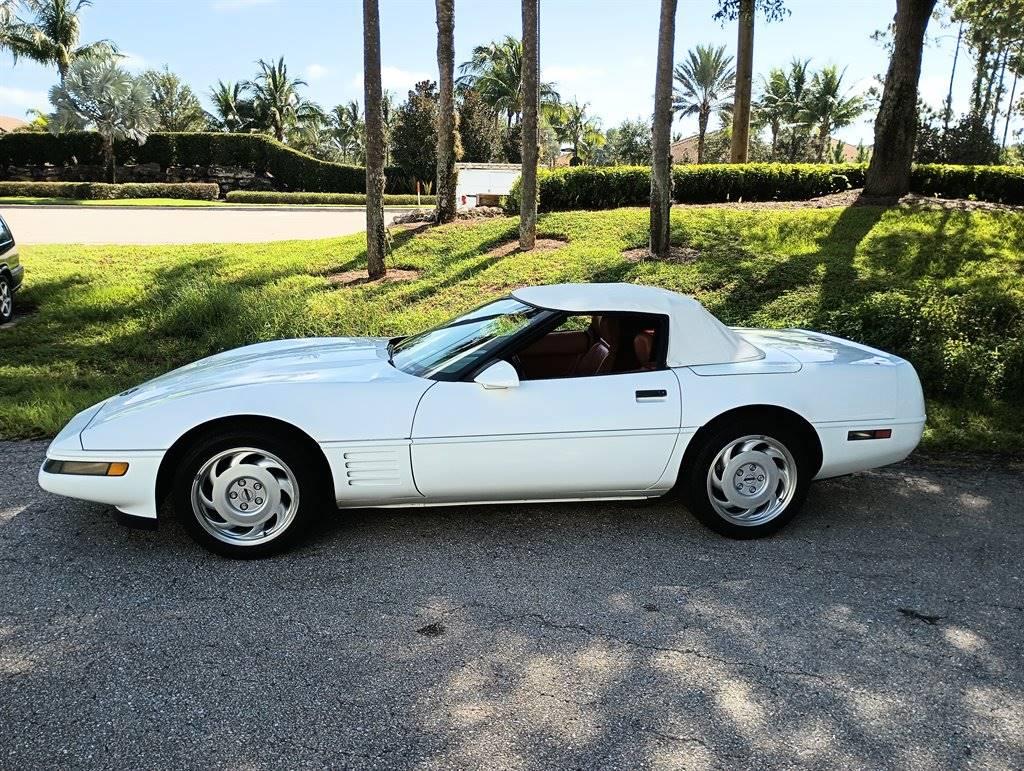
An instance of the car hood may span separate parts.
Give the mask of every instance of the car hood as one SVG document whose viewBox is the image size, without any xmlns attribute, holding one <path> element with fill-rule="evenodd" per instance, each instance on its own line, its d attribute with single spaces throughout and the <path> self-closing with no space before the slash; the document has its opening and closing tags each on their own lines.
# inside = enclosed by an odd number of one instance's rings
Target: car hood
<svg viewBox="0 0 1024 771">
<path fill-rule="evenodd" d="M 103 405 L 99 419 L 105 420 L 161 402 L 208 392 L 263 384 L 334 383 L 360 383 L 409 377 L 389 364 L 386 338 L 311 338 L 284 340 L 256 344 L 217 354 L 172 371 L 108 399 Z"/>
</svg>

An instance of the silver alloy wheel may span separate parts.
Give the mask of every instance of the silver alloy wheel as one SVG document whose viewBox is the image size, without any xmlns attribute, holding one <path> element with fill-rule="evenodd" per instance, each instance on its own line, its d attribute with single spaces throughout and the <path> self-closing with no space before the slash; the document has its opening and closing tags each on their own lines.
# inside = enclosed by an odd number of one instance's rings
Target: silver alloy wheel
<svg viewBox="0 0 1024 771">
<path fill-rule="evenodd" d="M 230 545 L 251 546 L 268 542 L 283 533 L 294 520 L 299 504 L 299 488 L 293 472 L 280 458 L 264 450 L 243 447 L 221 451 L 205 462 L 194 477 L 191 493 L 192 509 L 200 525 L 215 538 Z"/>
<path fill-rule="evenodd" d="M 6 319 L 12 314 L 13 300 L 9 284 L 6 280 L 0 280 L 0 318 Z"/>
<path fill-rule="evenodd" d="M 707 489 L 710 501 L 717 514 L 728 522 L 741 526 L 762 525 L 774 519 L 785 510 L 797 489 L 797 466 L 794 458 L 784 444 L 770 437 L 762 435 L 748 435 L 730 442 L 715 457 L 708 472 Z"/>
</svg>

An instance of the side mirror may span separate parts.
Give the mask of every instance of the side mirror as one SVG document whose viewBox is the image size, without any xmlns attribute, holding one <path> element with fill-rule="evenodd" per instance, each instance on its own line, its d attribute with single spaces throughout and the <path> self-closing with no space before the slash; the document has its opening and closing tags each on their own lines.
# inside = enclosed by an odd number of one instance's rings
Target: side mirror
<svg viewBox="0 0 1024 771">
<path fill-rule="evenodd" d="M 488 367 L 475 378 L 475 382 L 487 389 L 505 389 L 518 387 L 521 383 L 514 367 L 504 360 L 500 360 Z"/>
</svg>

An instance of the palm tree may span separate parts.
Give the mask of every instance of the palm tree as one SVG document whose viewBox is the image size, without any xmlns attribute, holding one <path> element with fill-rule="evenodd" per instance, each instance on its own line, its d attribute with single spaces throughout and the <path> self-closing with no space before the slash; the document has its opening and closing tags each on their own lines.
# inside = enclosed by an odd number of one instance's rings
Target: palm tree
<svg viewBox="0 0 1024 771">
<path fill-rule="evenodd" d="M 60 81 L 63 82 L 72 63 L 79 58 L 93 55 L 116 54 L 116 47 L 110 41 L 102 40 L 79 46 L 80 32 L 80 14 L 83 8 L 91 5 L 91 0 L 22 0 L 24 6 L 31 16 L 29 20 L 18 17 L 6 24 L 3 45 L 11 51 L 15 59 L 22 57 L 46 65 L 55 65 L 58 69 Z M 5 15 L 10 15 L 11 4 L 6 6 Z"/>
<path fill-rule="evenodd" d="M 332 110 L 330 116 L 331 121 L 341 157 L 344 162 L 362 162 L 365 156 L 365 128 L 358 100 L 352 100 L 347 103 L 336 105 Z"/>
<path fill-rule="evenodd" d="M 387 273 L 384 260 L 387 247 L 387 237 L 384 220 L 383 199 L 385 184 L 385 141 L 383 125 L 379 15 L 378 0 L 363 0 L 364 53 L 364 89 L 366 145 L 366 187 L 367 261 L 368 275 L 371 280 L 381 278 Z"/>
<path fill-rule="evenodd" d="M 650 253 L 657 258 L 668 258 L 670 251 L 670 216 L 672 192 L 672 176 L 670 147 L 673 110 L 672 99 L 673 52 L 675 33 L 676 0 L 661 0 L 652 137 L 652 161 L 650 207 Z"/>
<path fill-rule="evenodd" d="M 905 194 L 909 189 L 912 157 L 917 130 L 917 99 L 925 30 L 937 0 L 897 0 L 893 49 L 878 113 L 875 123 L 874 145 L 870 162 L 865 178 L 864 194 L 868 196 L 897 196 Z"/>
<path fill-rule="evenodd" d="M 697 45 L 697 49 L 691 49 L 686 60 L 675 66 L 674 79 L 677 84 L 673 92 L 672 107 L 674 113 L 681 116 L 698 115 L 698 138 L 697 163 L 704 163 L 705 139 L 709 120 L 712 114 L 730 106 L 729 97 L 735 83 L 735 71 L 732 66 L 733 57 L 725 55 L 725 45 L 716 48 Z"/>
<path fill-rule="evenodd" d="M 806 124 L 818 127 L 818 133 L 816 154 L 818 162 L 824 161 L 825 155 L 829 148 L 831 132 L 849 125 L 867 109 L 863 99 L 858 95 L 849 96 L 842 91 L 842 81 L 845 71 L 840 72 L 836 66 L 830 64 L 814 75 L 804 105 L 804 115 Z"/>
<path fill-rule="evenodd" d="M 538 146 L 539 136 L 538 127 L 540 94 L 539 71 L 539 0 L 522 0 L 522 30 L 523 40 L 521 48 L 521 90 L 519 103 L 522 107 L 521 142 L 522 171 L 521 178 L 520 235 L 520 250 L 531 250 L 535 247 L 537 216 L 537 171 L 539 150 Z"/>
<path fill-rule="evenodd" d="M 436 157 L 436 220 L 439 224 L 454 221 L 456 214 L 455 181 L 455 169 L 457 133 L 454 97 L 454 0 L 436 0 L 437 50 L 437 59 L 439 74 L 439 94 L 437 132 L 438 138 Z"/>
<path fill-rule="evenodd" d="M 471 89 L 477 92 L 483 102 L 498 115 L 505 116 L 507 127 L 518 122 L 523 112 L 521 96 L 522 90 L 524 51 L 522 41 L 507 35 L 503 40 L 474 48 L 470 60 L 460 65 L 459 70 L 461 74 L 456 83 L 460 91 Z M 539 86 L 540 100 L 542 105 L 559 103 L 560 98 L 552 83 L 542 82 Z"/>
<path fill-rule="evenodd" d="M 600 128 L 600 122 L 587 114 L 588 103 L 582 105 L 575 101 L 561 105 L 559 110 L 551 112 L 551 124 L 559 140 L 563 142 L 568 142 L 573 146 L 573 159 L 583 160 L 583 155 L 589 157 L 594 148 L 604 144 L 605 137 Z"/>
<path fill-rule="evenodd" d="M 264 116 L 272 133 L 277 140 L 283 142 L 287 130 L 297 120 L 297 113 L 302 101 L 297 89 L 308 84 L 303 79 L 290 77 L 283 56 L 275 63 L 260 59 L 257 63 L 260 71 L 256 78 L 246 84 L 253 94 L 256 110 Z"/>
<path fill-rule="evenodd" d="M 231 132 L 240 132 L 246 130 L 254 118 L 252 101 L 246 98 L 247 88 L 245 83 L 219 81 L 210 91 L 210 97 L 214 104 L 214 113 L 207 115 L 208 119 L 212 126 L 222 131 Z"/>
<path fill-rule="evenodd" d="M 51 88 L 48 96 L 55 110 L 49 121 L 50 130 L 57 133 L 67 130 L 95 129 L 102 137 L 104 157 L 108 181 L 116 182 L 115 142 L 130 139 L 143 144 L 156 123 L 157 117 L 152 105 L 149 85 L 144 78 L 134 78 L 117 64 L 116 60 L 109 55 L 79 57 L 72 61 L 62 83 Z"/>
<path fill-rule="evenodd" d="M 774 161 L 777 157 L 780 137 L 784 125 L 792 112 L 789 101 L 790 96 L 789 81 L 785 72 L 777 67 L 770 70 L 767 77 L 762 76 L 761 96 L 755 106 L 755 116 L 760 125 L 769 127 L 771 138 L 771 157 Z"/>
</svg>

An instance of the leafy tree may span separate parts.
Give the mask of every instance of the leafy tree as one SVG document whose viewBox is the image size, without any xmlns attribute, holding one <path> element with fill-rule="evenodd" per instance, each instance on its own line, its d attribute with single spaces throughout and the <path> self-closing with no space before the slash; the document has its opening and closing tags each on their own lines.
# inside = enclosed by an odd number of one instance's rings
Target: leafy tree
<svg viewBox="0 0 1024 771">
<path fill-rule="evenodd" d="M 725 56 L 725 45 L 715 48 L 702 46 L 689 50 L 687 59 L 676 65 L 674 72 L 675 87 L 673 93 L 672 108 L 675 114 L 683 116 L 696 115 L 698 119 L 698 139 L 697 162 L 704 163 L 705 139 L 709 120 L 712 114 L 730 106 L 729 97 L 735 82 L 735 71 L 732 66 L 732 56 Z"/>
<path fill-rule="evenodd" d="M 324 160 L 336 160 L 339 153 L 330 117 L 321 106 L 312 101 L 302 100 L 297 107 L 294 121 L 289 127 L 286 138 L 288 144 L 305 153 Z"/>
<path fill-rule="evenodd" d="M 256 120 L 255 107 L 251 99 L 245 97 L 248 92 L 246 84 L 237 82 L 226 82 L 218 80 L 217 84 L 210 90 L 210 96 L 214 104 L 214 113 L 207 113 L 207 120 L 210 126 L 216 130 L 235 133 L 249 130 Z"/>
<path fill-rule="evenodd" d="M 784 0 L 718 0 L 718 10 L 714 16 L 719 22 L 738 21 L 737 49 L 737 62 L 738 76 L 735 90 L 731 158 L 733 164 L 747 162 L 752 93 L 752 72 L 755 17 L 757 11 L 761 12 L 769 22 L 780 20 L 790 13 L 785 7 Z"/>
<path fill-rule="evenodd" d="M 771 159 L 796 162 L 806 158 L 810 136 L 810 127 L 807 122 L 808 114 L 807 103 L 810 93 L 809 60 L 794 59 L 787 70 L 774 67 L 763 81 L 761 96 L 756 106 L 756 113 L 758 120 L 768 126 L 771 134 Z"/>
<path fill-rule="evenodd" d="M 483 103 L 479 93 L 472 89 L 468 89 L 462 92 L 458 108 L 459 133 L 463 152 L 463 160 L 467 162 L 490 162 L 500 156 L 502 139 L 501 132 L 495 121 L 494 113 Z"/>
<path fill-rule="evenodd" d="M 610 129 L 606 132 L 606 143 L 596 162 L 611 165 L 645 165 L 650 163 L 652 150 L 651 139 L 651 124 L 639 118 L 635 120 L 625 120 L 617 127 Z"/>
<path fill-rule="evenodd" d="M 814 75 L 803 103 L 803 112 L 804 122 L 817 128 L 816 160 L 823 162 L 829 149 L 829 139 L 833 131 L 851 124 L 865 111 L 866 107 L 863 97 L 843 92 L 842 81 L 845 71 L 841 72 L 833 64 L 825 67 Z"/>
<path fill-rule="evenodd" d="M 55 110 L 49 119 L 50 130 L 57 133 L 67 130 L 95 129 L 102 137 L 105 163 L 108 181 L 116 182 L 115 141 L 131 139 L 142 145 L 156 124 L 157 117 L 152 105 L 149 85 L 144 78 L 134 78 L 109 55 L 79 57 L 72 61 L 62 83 L 51 88 L 48 96 Z"/>
<path fill-rule="evenodd" d="M 864 195 L 892 197 L 905 194 L 909 190 L 912 157 L 917 128 L 917 98 L 925 31 L 936 0 L 897 0 L 894 43 L 875 127 L 873 153 L 865 178 Z"/>
<path fill-rule="evenodd" d="M 207 126 L 206 116 L 197 98 L 189 86 L 183 82 L 165 66 L 163 70 L 149 70 L 143 76 L 149 84 L 152 91 L 152 103 L 157 116 L 156 130 L 174 132 L 202 132 Z"/>
<path fill-rule="evenodd" d="M 784 70 L 776 67 L 771 69 L 766 77 L 762 76 L 761 96 L 754 107 L 754 117 L 757 122 L 767 126 L 771 137 L 770 152 L 773 159 L 777 158 L 780 137 L 784 127 L 793 116 L 794 112 L 791 104 L 792 94 L 789 78 Z"/>
<path fill-rule="evenodd" d="M 29 18 L 17 17 L 11 20 L 12 3 L 5 3 L 3 14 L 8 17 L 1 46 L 9 49 L 16 60 L 21 57 L 46 65 L 56 65 L 62 83 L 65 79 L 72 63 L 77 59 L 90 56 L 116 54 L 116 47 L 110 41 L 102 40 L 86 44 L 80 44 L 80 15 L 82 10 L 92 4 L 90 0 L 21 0 Z"/>
<path fill-rule="evenodd" d="M 424 185 L 428 190 L 432 188 L 436 171 L 437 121 L 438 99 L 436 83 L 429 81 L 420 81 L 408 95 L 408 99 L 398 108 L 392 139 L 394 162 L 410 176 Z"/>
<path fill-rule="evenodd" d="M 652 135 L 652 160 L 650 206 L 650 235 L 649 246 L 652 257 L 667 258 L 670 252 L 670 215 L 672 195 L 672 181 L 670 143 L 673 112 L 672 98 L 673 52 L 675 32 L 676 0 L 661 0 Z"/>
<path fill-rule="evenodd" d="M 252 94 L 257 117 L 265 121 L 270 131 L 278 141 L 284 141 L 286 132 L 296 122 L 298 113 L 303 101 L 299 93 L 299 88 L 308 84 L 303 79 L 290 77 L 283 56 L 275 63 L 261 59 L 257 62 L 260 71 L 256 78 L 246 84 Z"/>
<path fill-rule="evenodd" d="M 505 117 L 507 126 L 518 123 L 522 115 L 523 61 L 523 42 L 507 35 L 501 40 L 474 48 L 470 60 L 461 64 L 459 68 L 460 76 L 455 83 L 460 91 L 471 89 L 478 92 L 483 102 L 496 114 Z M 556 104 L 561 100 L 552 83 L 540 82 L 539 89 L 541 104 Z"/>
</svg>

